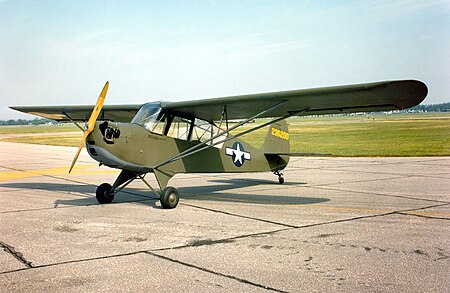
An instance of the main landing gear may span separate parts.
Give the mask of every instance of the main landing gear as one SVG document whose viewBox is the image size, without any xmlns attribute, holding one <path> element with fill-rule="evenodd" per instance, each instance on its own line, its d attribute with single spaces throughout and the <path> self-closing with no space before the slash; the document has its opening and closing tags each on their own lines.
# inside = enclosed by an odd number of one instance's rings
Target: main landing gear
<svg viewBox="0 0 450 293">
<path fill-rule="evenodd" d="M 160 202 L 162 207 L 166 209 L 171 209 L 176 207 L 179 201 L 179 198 L 177 190 L 173 187 L 166 187 L 161 193 L 160 198 Z"/>
<path fill-rule="evenodd" d="M 278 177 L 279 184 L 283 184 L 284 182 L 284 178 L 282 173 L 278 171 L 275 171 L 274 174 L 275 175 L 279 176 Z"/>
<path fill-rule="evenodd" d="M 164 188 L 161 192 L 159 192 L 152 188 L 148 182 L 144 178 L 147 173 L 136 173 L 126 170 L 122 170 L 122 171 L 112 186 L 110 184 L 106 183 L 99 185 L 96 191 L 96 197 L 97 201 L 101 204 L 107 204 L 112 202 L 116 193 L 120 191 L 137 178 L 142 180 L 151 190 L 159 195 L 161 206 L 165 209 L 171 209 L 175 208 L 178 204 L 179 200 L 179 196 L 177 190 L 173 187 L 168 187 Z"/>
<path fill-rule="evenodd" d="M 107 183 L 102 183 L 104 184 L 99 185 L 96 191 L 96 197 L 97 201 L 101 204 L 104 204 L 111 203 L 114 198 L 115 193 L 112 192 L 112 187 L 111 185 Z"/>
</svg>

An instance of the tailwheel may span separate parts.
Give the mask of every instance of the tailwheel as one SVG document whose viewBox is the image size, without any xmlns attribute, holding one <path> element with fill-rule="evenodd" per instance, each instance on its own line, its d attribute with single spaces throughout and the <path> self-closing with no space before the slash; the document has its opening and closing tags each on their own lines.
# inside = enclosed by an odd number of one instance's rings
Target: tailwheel
<svg viewBox="0 0 450 293">
<path fill-rule="evenodd" d="M 160 199 L 161 206 L 165 209 L 172 209 L 176 207 L 179 201 L 179 198 L 177 190 L 173 187 L 168 187 L 164 188 L 161 194 Z"/>
<path fill-rule="evenodd" d="M 112 187 L 111 185 L 107 183 L 104 183 L 99 186 L 98 187 L 96 191 L 96 197 L 97 201 L 101 204 L 104 204 L 111 203 L 114 198 L 114 194 L 112 191 Z"/>
<path fill-rule="evenodd" d="M 279 184 L 283 184 L 284 183 L 284 179 L 283 174 L 278 171 L 274 172 L 274 174 L 278 176 L 278 178 Z"/>
</svg>

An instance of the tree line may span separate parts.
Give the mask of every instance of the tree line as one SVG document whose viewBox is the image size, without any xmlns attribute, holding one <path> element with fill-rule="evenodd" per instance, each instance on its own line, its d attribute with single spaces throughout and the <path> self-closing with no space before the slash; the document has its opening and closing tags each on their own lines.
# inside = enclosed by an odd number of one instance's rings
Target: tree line
<svg viewBox="0 0 450 293">
<path fill-rule="evenodd" d="M 430 112 L 450 112 L 450 103 L 439 103 L 441 104 L 418 105 L 408 109 L 405 110 L 409 112 L 411 111 Z"/>
<path fill-rule="evenodd" d="M 25 119 L 21 119 L 13 120 L 15 119 L 4 120 L 0 120 L 0 126 L 5 126 L 24 125 L 39 125 L 51 123 L 52 124 L 56 123 L 57 122 L 48 119 L 42 118 L 37 118 L 30 120 Z"/>
</svg>

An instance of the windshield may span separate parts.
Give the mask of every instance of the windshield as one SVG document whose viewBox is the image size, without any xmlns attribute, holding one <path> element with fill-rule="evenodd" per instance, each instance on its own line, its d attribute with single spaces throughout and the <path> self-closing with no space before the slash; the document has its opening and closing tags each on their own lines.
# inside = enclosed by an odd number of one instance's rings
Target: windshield
<svg viewBox="0 0 450 293">
<path fill-rule="evenodd" d="M 132 123 L 140 125 L 144 127 L 148 130 L 152 132 L 160 132 L 156 130 L 157 126 L 163 122 L 163 112 L 159 102 L 154 102 L 152 103 L 147 103 L 143 105 L 134 117 L 131 122 Z"/>
</svg>

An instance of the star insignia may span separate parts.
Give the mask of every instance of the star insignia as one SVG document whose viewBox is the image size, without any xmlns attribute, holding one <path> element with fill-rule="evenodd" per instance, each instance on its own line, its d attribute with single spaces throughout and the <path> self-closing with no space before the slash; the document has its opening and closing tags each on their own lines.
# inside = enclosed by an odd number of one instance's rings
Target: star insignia
<svg viewBox="0 0 450 293">
<path fill-rule="evenodd" d="M 245 160 L 250 160 L 251 158 L 251 153 L 245 151 L 244 148 L 240 142 L 235 142 L 232 147 L 233 148 L 226 147 L 226 155 L 231 156 L 234 164 L 235 166 L 240 167 L 244 164 Z"/>
</svg>

